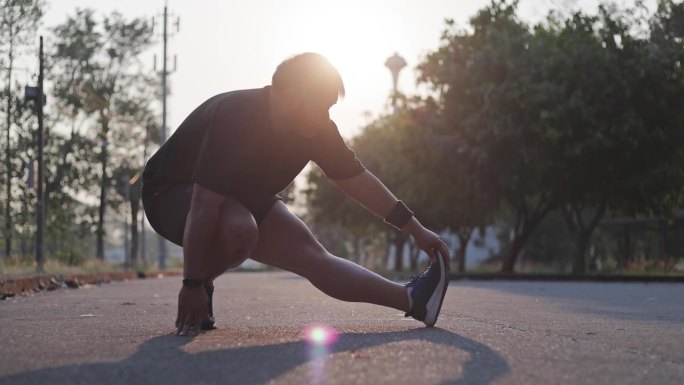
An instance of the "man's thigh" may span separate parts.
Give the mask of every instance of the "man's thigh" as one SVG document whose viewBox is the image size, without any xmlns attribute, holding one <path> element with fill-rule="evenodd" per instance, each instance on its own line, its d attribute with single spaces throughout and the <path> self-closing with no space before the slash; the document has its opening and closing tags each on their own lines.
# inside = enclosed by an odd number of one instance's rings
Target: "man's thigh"
<svg viewBox="0 0 684 385">
<path fill-rule="evenodd" d="M 161 192 L 157 193 L 152 189 L 143 192 L 143 207 L 150 224 L 157 233 L 166 239 L 179 246 L 183 246 L 183 238 L 188 214 L 191 208 L 191 202 L 194 188 L 194 184 L 178 184 L 161 188 Z M 240 201 L 235 198 L 226 196 L 226 205 L 230 203 L 231 207 L 238 206 L 240 210 L 228 210 L 238 212 L 247 210 L 260 226 L 272 206 L 281 200 L 277 195 L 256 201 Z M 226 210 L 221 210 L 224 215 Z"/>
<path fill-rule="evenodd" d="M 316 259 L 325 258 L 327 253 L 323 247 L 315 238 L 304 222 L 288 210 L 284 203 L 278 201 L 273 206 L 259 226 L 259 234 L 257 246 L 250 257 L 257 261 L 293 272 L 301 275 L 306 267 Z"/>
</svg>

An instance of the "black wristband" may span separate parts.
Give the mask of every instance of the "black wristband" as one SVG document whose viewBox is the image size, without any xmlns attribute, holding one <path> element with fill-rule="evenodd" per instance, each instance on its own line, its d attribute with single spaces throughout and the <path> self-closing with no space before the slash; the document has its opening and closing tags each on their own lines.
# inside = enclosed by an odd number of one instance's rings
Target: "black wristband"
<svg viewBox="0 0 684 385">
<path fill-rule="evenodd" d="M 182 280 L 182 285 L 186 287 L 196 287 L 200 286 L 204 284 L 205 280 L 201 279 L 197 279 L 187 278 Z"/>
<path fill-rule="evenodd" d="M 413 214 L 403 202 L 399 199 L 391 211 L 384 220 L 387 223 L 391 225 L 399 230 L 403 229 L 413 216 Z"/>
</svg>

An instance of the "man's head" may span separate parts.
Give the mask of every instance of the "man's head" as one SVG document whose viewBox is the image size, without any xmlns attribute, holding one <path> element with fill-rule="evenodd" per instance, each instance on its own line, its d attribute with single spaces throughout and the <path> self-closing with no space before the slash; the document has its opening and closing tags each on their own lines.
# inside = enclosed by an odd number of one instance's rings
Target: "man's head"
<svg viewBox="0 0 684 385">
<path fill-rule="evenodd" d="M 345 92 L 343 82 L 339 73 L 322 55 L 314 53 L 302 53 L 283 61 L 277 68 L 272 78 L 273 101 L 277 104 L 274 110 L 274 120 L 289 126 L 301 136 L 310 137 L 315 136 L 317 131 L 329 123 L 329 110 Z"/>
</svg>

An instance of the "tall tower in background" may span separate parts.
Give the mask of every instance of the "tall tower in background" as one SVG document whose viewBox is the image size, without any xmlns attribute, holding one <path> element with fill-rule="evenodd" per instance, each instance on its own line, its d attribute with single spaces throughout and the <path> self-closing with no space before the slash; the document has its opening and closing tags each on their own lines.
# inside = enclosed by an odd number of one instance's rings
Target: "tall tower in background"
<svg viewBox="0 0 684 385">
<path fill-rule="evenodd" d="M 393 56 L 390 57 L 386 60 L 385 65 L 390 71 L 392 75 L 393 86 L 392 97 L 392 103 L 393 113 L 396 113 L 397 108 L 398 88 L 398 77 L 400 72 L 407 64 L 403 57 L 401 57 L 396 51 Z"/>
</svg>

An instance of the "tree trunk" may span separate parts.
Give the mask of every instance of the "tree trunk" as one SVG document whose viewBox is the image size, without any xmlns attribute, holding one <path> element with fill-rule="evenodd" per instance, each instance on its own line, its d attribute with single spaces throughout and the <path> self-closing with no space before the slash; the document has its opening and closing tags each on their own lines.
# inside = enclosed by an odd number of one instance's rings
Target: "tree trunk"
<svg viewBox="0 0 684 385">
<path fill-rule="evenodd" d="M 145 219 L 145 215 L 144 210 L 141 210 L 140 227 L 140 259 L 143 266 L 147 267 L 146 246 L 146 240 Z"/>
<path fill-rule="evenodd" d="M 576 245 L 575 256 L 573 263 L 572 273 L 576 275 L 585 274 L 587 271 L 587 253 L 593 233 L 599 222 L 605 214 L 607 207 L 607 201 L 604 201 L 597 209 L 594 216 L 587 225 L 583 217 L 583 208 L 581 205 L 569 206 L 564 211 L 567 223 L 570 230 L 574 235 Z"/>
<path fill-rule="evenodd" d="M 514 237 L 511 243 L 511 246 L 508 253 L 503 258 L 501 271 L 507 273 L 513 273 L 517 259 L 531 233 L 539 224 L 542 220 L 556 205 L 548 203 L 546 205 L 537 207 L 532 213 L 527 214 L 528 212 L 526 206 L 518 210 L 518 220 L 515 229 Z"/>
<path fill-rule="evenodd" d="M 140 210 L 141 191 L 141 178 L 138 178 L 133 184 L 129 186 L 129 195 L 131 211 L 131 247 L 130 251 L 131 261 L 131 267 L 138 267 L 139 232 L 138 225 L 139 225 L 138 218 L 138 214 Z"/>
<path fill-rule="evenodd" d="M 507 273 L 513 273 L 515 264 L 517 260 L 518 255 L 522 249 L 522 242 L 519 237 L 515 237 L 512 242 L 510 248 L 508 252 L 504 257 L 502 262 L 502 266 L 501 271 Z"/>
<path fill-rule="evenodd" d="M 360 253 L 361 247 L 360 242 L 361 244 L 360 239 L 361 237 L 357 235 L 352 235 L 351 237 L 352 253 L 350 257 L 349 256 L 349 260 L 353 261 L 357 264 L 361 265 L 361 261 L 362 257 Z"/>
<path fill-rule="evenodd" d="M 515 236 L 511 244 L 509 251 L 505 256 L 502 263 L 502 267 L 501 271 L 507 273 L 513 273 L 514 271 L 515 264 L 519 255 L 522 250 L 525 243 L 531 232 L 532 228 L 530 224 L 523 224 L 523 228 L 521 232 Z"/>
<path fill-rule="evenodd" d="M 395 248 L 395 263 L 394 270 L 398 272 L 403 271 L 403 266 L 404 246 L 408 236 L 404 233 L 400 231 L 396 230 L 394 232 L 393 244 Z"/>
<path fill-rule="evenodd" d="M 25 237 L 21 237 L 20 240 L 20 248 L 22 255 L 22 256 L 26 256 L 28 254 L 29 250 L 29 245 L 28 241 Z"/>
<path fill-rule="evenodd" d="M 466 249 L 460 246 L 459 247 L 456 254 L 456 262 L 457 271 L 462 274 L 465 270 Z"/>
<path fill-rule="evenodd" d="M 459 247 L 457 251 L 456 258 L 457 271 L 463 273 L 465 270 L 466 252 L 468 244 L 472 234 L 473 229 L 467 228 L 457 232 L 457 234 L 459 241 Z"/>
<path fill-rule="evenodd" d="M 6 193 L 7 195 L 5 219 L 5 257 L 8 259 L 11 253 L 12 235 L 11 200 L 12 202 L 11 187 L 11 153 L 10 144 L 11 118 L 12 97 L 11 96 L 11 85 L 13 61 L 13 48 L 11 43 L 9 49 L 8 73 L 7 94 L 7 109 L 6 113 L 7 117 L 6 138 L 6 155 L 5 159 L 6 175 Z M 10 42 L 14 39 L 10 36 Z M 11 32 L 12 28 L 10 28 L 10 34 Z"/>
<path fill-rule="evenodd" d="M 382 261 L 381 261 L 383 269 L 388 269 L 389 265 L 390 251 L 392 243 L 391 241 L 392 237 L 392 232 L 390 231 L 385 232 L 386 246 L 384 249 L 384 253 L 382 256 Z"/>
<path fill-rule="evenodd" d="M 138 209 L 137 205 L 131 204 L 131 246 L 130 253 L 131 263 L 131 267 L 137 267 L 138 263 L 138 237 L 139 233 L 138 228 Z"/>
<path fill-rule="evenodd" d="M 410 259 L 410 270 L 414 272 L 418 270 L 418 259 L 421 250 L 412 242 L 409 243 Z"/>
<path fill-rule="evenodd" d="M 667 272 L 668 259 L 667 252 L 667 247 L 666 243 L 667 239 L 667 231 L 666 226 L 664 221 L 659 221 L 658 226 L 658 247 L 657 260 L 659 264 L 662 264 L 662 271 Z"/>
<path fill-rule="evenodd" d="M 103 124 L 103 133 L 101 138 L 102 142 L 101 151 L 101 184 L 98 225 L 97 227 L 96 256 L 99 260 L 104 260 L 104 227 L 106 206 L 108 182 L 107 171 L 108 150 L 107 149 L 107 133 L 108 131 L 107 124 Z"/>
<path fill-rule="evenodd" d="M 630 225 L 628 224 L 623 225 L 622 240 L 620 243 L 622 246 L 620 254 L 618 258 L 618 262 L 617 267 L 620 269 L 627 269 L 629 261 L 631 258 L 631 246 Z"/>
<path fill-rule="evenodd" d="M 587 270 L 586 265 L 586 257 L 590 239 L 594 229 L 593 228 L 580 231 L 577 236 L 576 243 L 576 254 L 573 263 L 572 275 L 578 275 L 585 274 Z"/>
</svg>

